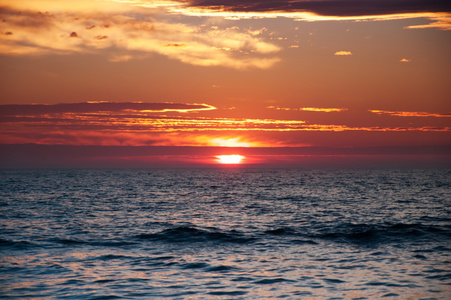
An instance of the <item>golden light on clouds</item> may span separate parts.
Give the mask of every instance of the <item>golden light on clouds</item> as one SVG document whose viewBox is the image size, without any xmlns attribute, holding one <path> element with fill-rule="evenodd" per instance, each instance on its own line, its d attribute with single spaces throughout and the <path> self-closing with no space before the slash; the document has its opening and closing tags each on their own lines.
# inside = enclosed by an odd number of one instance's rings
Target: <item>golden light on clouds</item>
<svg viewBox="0 0 451 300">
<path fill-rule="evenodd" d="M 72 103 L 49 105 L 5 105 L 1 106 L 0 121 L 2 122 L 1 139 L 7 143 L 81 144 L 86 145 L 94 144 L 111 145 L 189 145 L 229 147 L 256 147 L 272 145 L 283 145 L 283 142 L 270 142 L 261 134 L 308 132 L 443 132 L 450 131 L 450 127 L 443 124 L 420 124 L 402 123 L 367 125 L 357 125 L 347 124 L 347 119 L 354 115 L 345 108 L 320 108 L 306 107 L 293 110 L 307 112 L 309 116 L 324 113 L 331 113 L 338 118 L 332 122 L 326 119 L 316 121 L 289 119 L 265 118 L 208 117 L 197 114 L 203 113 L 220 112 L 211 105 L 202 104 L 152 103 L 126 102 L 119 103 L 96 101 L 84 103 Z M 425 117 L 448 118 L 451 114 L 438 114 L 423 112 L 413 112 L 370 110 L 369 113 L 394 117 Z"/>
<path fill-rule="evenodd" d="M 135 58 L 143 58 L 146 54 L 155 53 L 189 64 L 203 66 L 222 66 L 239 69 L 246 68 L 256 68 L 265 69 L 271 67 L 280 60 L 275 54 L 282 49 L 278 46 L 260 38 L 253 32 L 235 27 L 221 29 L 216 26 L 206 27 L 158 20 L 158 14 L 152 10 L 139 12 L 128 2 L 117 3 L 122 9 L 112 9 L 114 2 L 105 6 L 92 4 L 93 10 L 82 10 L 89 2 L 83 1 L 76 6 L 64 5 L 64 1 L 49 2 L 45 1 L 35 1 L 40 4 L 26 8 L 11 1 L 11 6 L 2 9 L 3 22 L 0 23 L 0 32 L 5 33 L 0 35 L 0 54 L 15 55 L 33 55 L 85 53 L 107 49 L 115 50 L 108 59 L 112 62 L 123 62 Z"/>
<path fill-rule="evenodd" d="M 25 0 L 23 1 L 6 1 L 2 11 L 3 21 L 0 26 L 0 54 L 15 55 L 29 55 L 89 53 L 106 49 L 113 50 L 108 59 L 112 62 L 124 62 L 145 57 L 149 54 L 158 54 L 188 64 L 200 66 L 223 66 L 236 69 L 245 69 L 249 68 L 266 69 L 271 68 L 281 60 L 280 52 L 283 48 L 270 40 L 262 37 L 264 32 L 270 33 L 266 27 L 252 29 L 233 26 L 222 28 L 215 26 L 197 25 L 175 22 L 175 18 L 169 21 L 166 16 L 178 15 L 226 19 L 231 20 L 287 17 L 296 21 L 341 21 L 390 20 L 422 18 L 432 20 L 433 24 L 413 25 L 405 28 L 428 28 L 451 29 L 451 13 L 414 13 L 353 16 L 335 16 L 321 15 L 306 11 L 250 11 L 228 10 L 224 7 L 191 6 L 189 1 L 171 1 L 119 0 L 91 1 L 85 0 L 75 1 Z M 351 56 L 352 52 L 345 50 L 334 52 L 338 56 Z"/>
<path fill-rule="evenodd" d="M 212 146 L 231 147 L 245 147 L 258 146 L 254 143 L 242 141 L 242 139 L 237 137 L 231 138 L 223 138 L 217 137 L 219 138 L 212 138 L 208 139 L 208 144 Z"/>
<path fill-rule="evenodd" d="M 334 55 L 339 56 L 350 56 L 353 54 L 349 51 L 338 51 L 334 53 Z"/>
<path fill-rule="evenodd" d="M 196 7 L 185 5 L 187 2 L 175 1 L 168 1 L 167 9 L 173 13 L 189 16 L 206 17 L 219 17 L 230 20 L 257 19 L 265 19 L 286 18 L 298 21 L 316 22 L 321 21 L 354 21 L 358 22 L 367 21 L 384 21 L 422 18 L 429 19 L 432 23 L 421 25 L 413 25 L 405 27 L 411 29 L 436 28 L 436 29 L 447 30 L 451 29 L 451 14 L 443 12 L 412 12 L 398 13 L 376 14 L 348 16 L 344 15 L 321 15 L 317 13 L 305 11 L 293 11 L 293 9 L 286 11 L 276 10 L 278 9 L 262 11 L 252 10 L 245 11 L 233 10 L 227 10 L 222 6 L 213 6 Z M 130 0 L 138 6 L 151 7 L 145 1 L 137 0 Z"/>
<path fill-rule="evenodd" d="M 447 118 L 451 117 L 451 113 L 445 114 L 441 114 L 425 112 L 415 112 L 399 111 L 395 111 L 375 110 L 369 110 L 370 112 L 382 115 L 383 114 L 400 117 L 430 117 L 443 118 Z"/>
<path fill-rule="evenodd" d="M 437 13 L 433 15 L 432 15 L 427 18 L 434 22 L 430 23 L 421 25 L 411 25 L 406 27 L 406 29 L 431 29 L 447 30 L 451 30 L 451 14 L 449 13 Z"/>
<path fill-rule="evenodd" d="M 338 112 L 345 111 L 348 109 L 344 108 L 321 108 L 307 107 L 303 107 L 305 108 L 301 108 L 298 110 L 304 111 L 321 112 Z"/>
<path fill-rule="evenodd" d="M 266 108 L 271 109 L 286 111 L 300 111 L 319 112 L 341 112 L 349 110 L 346 108 L 325 108 L 311 107 L 291 108 L 282 107 L 274 106 L 269 106 Z"/>
<path fill-rule="evenodd" d="M 416 12 L 406 7 L 404 13 L 394 11 L 390 13 L 390 9 L 381 14 L 373 14 L 369 13 L 360 14 L 357 12 L 353 16 L 351 12 L 353 10 L 348 8 L 350 15 L 339 15 L 347 12 L 346 3 L 336 4 L 343 7 L 341 10 L 327 13 L 321 14 L 321 9 L 309 11 L 307 8 L 296 10 L 288 0 L 285 4 L 290 7 L 286 11 L 279 9 L 277 5 L 271 10 L 271 3 L 265 4 L 266 9 L 259 7 L 257 1 L 248 5 L 237 5 L 238 3 L 224 1 L 223 6 L 219 0 L 216 5 L 199 3 L 201 5 L 189 5 L 197 3 L 194 1 L 183 1 L 179 0 L 167 1 L 161 1 L 131 0 L 125 1 L 117 0 L 117 2 L 127 2 L 137 6 L 152 8 L 158 7 L 167 9 L 170 13 L 188 16 L 218 18 L 229 20 L 258 19 L 268 19 L 285 18 L 292 19 L 296 21 L 313 22 L 324 21 L 353 21 L 357 22 L 372 21 L 384 21 L 410 19 L 417 19 L 421 18 L 429 20 L 429 24 L 405 26 L 406 29 L 419 29 L 432 28 L 442 30 L 451 30 L 451 14 L 448 12 L 435 12 L 426 8 L 422 11 L 420 10 Z M 294 3 L 294 5 L 299 4 L 302 2 Z M 364 7 L 365 2 L 361 1 Z M 352 6 L 356 6 L 353 2 Z"/>
</svg>

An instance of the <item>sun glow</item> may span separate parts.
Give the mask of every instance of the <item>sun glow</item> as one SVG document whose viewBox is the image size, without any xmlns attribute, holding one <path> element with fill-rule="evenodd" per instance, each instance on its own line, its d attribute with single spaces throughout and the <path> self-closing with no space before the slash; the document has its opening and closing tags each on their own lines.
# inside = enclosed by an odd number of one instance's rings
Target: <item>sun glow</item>
<svg viewBox="0 0 451 300">
<path fill-rule="evenodd" d="M 241 141 L 241 139 L 239 138 L 212 138 L 214 139 L 210 139 L 209 143 L 215 146 L 228 147 L 250 147 L 252 144 L 248 142 Z"/>
<path fill-rule="evenodd" d="M 239 155 L 220 155 L 215 157 L 217 157 L 219 163 L 224 164 L 238 164 L 242 162 L 242 160 L 246 157 Z"/>
</svg>

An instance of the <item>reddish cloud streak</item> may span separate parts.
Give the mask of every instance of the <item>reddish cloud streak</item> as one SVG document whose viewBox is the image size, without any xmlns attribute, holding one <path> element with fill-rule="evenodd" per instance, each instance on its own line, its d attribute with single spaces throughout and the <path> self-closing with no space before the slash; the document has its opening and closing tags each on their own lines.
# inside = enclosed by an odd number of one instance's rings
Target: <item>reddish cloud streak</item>
<svg viewBox="0 0 451 300">
<path fill-rule="evenodd" d="M 115 102 L 86 102 L 46 105 L 42 104 L 30 105 L 0 105 L 0 121 L 2 125 L 0 136 L 2 142 L 7 144 L 26 143 L 71 145 L 193 145 L 204 146 L 208 145 L 235 146 L 283 146 L 287 143 L 282 139 L 276 143 L 268 135 L 277 133 L 281 134 L 311 132 L 442 132 L 451 132 L 451 127 L 433 123 L 407 124 L 381 125 L 380 121 L 373 121 L 376 125 L 356 125 L 351 125 L 349 118 L 362 117 L 358 114 L 343 108 L 305 108 L 294 109 L 270 107 L 288 113 L 292 110 L 298 110 L 297 114 L 302 114 L 302 119 L 286 118 L 244 118 L 211 116 L 216 108 L 206 104 Z M 334 112 L 335 119 L 328 118 L 316 120 L 308 116 L 323 115 L 317 113 Z M 378 111 L 370 111 L 379 115 L 384 114 L 398 116 L 394 112 Z M 407 116 L 431 116 L 424 113 L 411 114 Z M 337 117 L 344 113 L 342 118 Z"/>
<path fill-rule="evenodd" d="M 9 116 L 30 116 L 54 114 L 73 113 L 71 114 L 89 113 L 112 112 L 127 112 L 131 111 L 142 112 L 167 112 L 171 111 L 178 112 L 199 111 L 216 109 L 215 107 L 205 104 L 191 104 L 169 103 L 153 103 L 131 102 L 84 102 L 80 103 L 43 104 L 17 105 L 12 104 L 8 105 L 1 105 L 0 117 Z"/>
<path fill-rule="evenodd" d="M 393 116 L 402 117 L 427 117 L 446 118 L 451 117 L 451 114 L 439 114 L 424 112 L 415 112 L 399 111 L 395 111 L 375 110 L 369 110 L 370 112 L 375 113 L 381 115 L 385 114 Z"/>
<path fill-rule="evenodd" d="M 289 108 L 273 106 L 266 107 L 270 109 L 289 111 L 301 111 L 320 112 L 339 112 L 346 111 L 349 109 L 345 108 L 325 108 L 309 107 L 293 108 Z"/>
</svg>

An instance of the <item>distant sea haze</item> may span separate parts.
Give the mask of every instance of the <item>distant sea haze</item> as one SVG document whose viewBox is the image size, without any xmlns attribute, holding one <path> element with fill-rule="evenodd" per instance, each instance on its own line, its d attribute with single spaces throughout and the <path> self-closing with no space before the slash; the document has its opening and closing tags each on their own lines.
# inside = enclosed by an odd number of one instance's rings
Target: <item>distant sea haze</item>
<svg viewBox="0 0 451 300">
<path fill-rule="evenodd" d="M 68 145 L 14 144 L 1 144 L 0 149 L 0 168 L 119 168 L 206 167 L 218 167 L 216 156 L 221 155 L 241 155 L 245 157 L 242 164 L 248 167 L 264 167 L 341 168 L 355 167 L 364 168 L 398 168 L 402 167 L 415 168 L 447 168 L 451 167 L 450 147 L 446 145 L 422 146 L 337 147 L 227 147 L 175 146 L 109 146 L 87 145 L 82 146 Z"/>
<path fill-rule="evenodd" d="M 402 170 L 361 169 L 353 170 L 224 168 L 185 169 L 105 169 L 1 170 L 0 224 L 1 228 L 0 244 L 1 254 L 0 298 L 16 299 L 275 299 L 449 299 L 451 283 L 450 261 L 451 249 L 451 171 L 446 169 Z"/>
</svg>

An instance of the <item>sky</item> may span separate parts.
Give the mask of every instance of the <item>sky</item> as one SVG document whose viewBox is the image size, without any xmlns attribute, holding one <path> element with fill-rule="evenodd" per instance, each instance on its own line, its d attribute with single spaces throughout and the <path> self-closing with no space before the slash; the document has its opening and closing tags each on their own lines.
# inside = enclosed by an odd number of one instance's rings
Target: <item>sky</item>
<svg viewBox="0 0 451 300">
<path fill-rule="evenodd" d="M 0 0 L 0 167 L 12 168 L 61 167 L 328 167 L 451 167 L 451 2 L 439 0 L 243 0 L 77 0 Z M 237 161 L 220 159 L 220 155 L 241 155 Z"/>
</svg>

